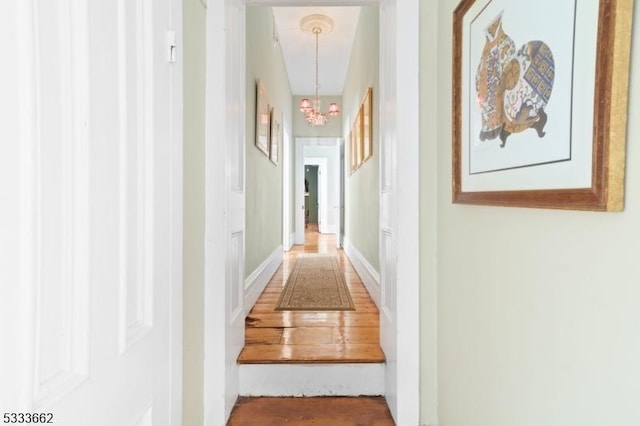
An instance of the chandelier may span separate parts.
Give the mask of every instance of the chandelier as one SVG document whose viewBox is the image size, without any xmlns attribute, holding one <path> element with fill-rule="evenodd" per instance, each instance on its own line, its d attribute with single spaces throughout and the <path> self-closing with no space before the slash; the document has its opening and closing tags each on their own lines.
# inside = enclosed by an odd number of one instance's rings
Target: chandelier
<svg viewBox="0 0 640 426">
<path fill-rule="evenodd" d="M 336 103 L 331 103 L 327 112 L 321 112 L 321 101 L 318 93 L 319 89 L 318 74 L 318 43 L 319 35 L 323 33 L 327 33 L 331 31 L 334 23 L 332 19 L 324 15 L 314 14 L 306 17 L 302 19 L 300 25 L 302 30 L 306 32 L 312 32 L 315 36 L 315 95 L 312 101 L 307 98 L 301 100 L 299 108 L 305 119 L 311 126 L 321 126 L 325 125 L 329 118 L 337 116 L 340 111 Z"/>
</svg>

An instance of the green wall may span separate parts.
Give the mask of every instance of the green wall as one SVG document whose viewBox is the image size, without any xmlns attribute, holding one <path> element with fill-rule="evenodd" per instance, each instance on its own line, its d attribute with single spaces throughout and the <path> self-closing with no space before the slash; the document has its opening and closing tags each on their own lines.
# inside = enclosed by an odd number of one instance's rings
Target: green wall
<svg viewBox="0 0 640 426">
<path fill-rule="evenodd" d="M 438 100 L 435 94 L 438 84 L 437 61 L 433 60 L 438 48 L 438 2 L 428 1 L 420 4 L 420 101 L 420 168 L 419 172 L 420 186 L 419 190 L 420 202 L 419 230 L 420 246 L 420 373 L 420 424 L 437 425 L 438 410 L 437 403 L 438 381 L 437 348 L 437 269 L 438 221 L 437 191 L 438 173 L 437 154 L 439 147 L 436 131 L 438 127 Z"/>
<path fill-rule="evenodd" d="M 184 161 L 183 222 L 183 313 L 183 425 L 203 425 L 204 324 L 204 269 L 205 197 L 205 126 L 206 12 L 200 0 L 184 0 L 183 5 L 183 70 L 184 108 L 183 113 Z"/>
<path fill-rule="evenodd" d="M 256 81 L 260 78 L 266 89 L 270 102 L 274 107 L 281 122 L 292 123 L 291 109 L 292 97 L 280 46 L 274 39 L 272 9 L 267 7 L 247 7 L 246 24 L 246 40 L 247 52 L 246 75 L 247 110 L 246 131 L 246 198 L 245 277 L 249 275 L 282 244 L 282 146 L 279 147 L 280 164 L 276 165 L 255 146 L 255 135 Z"/>
<path fill-rule="evenodd" d="M 376 116 L 379 106 L 379 14 L 377 6 L 362 7 L 352 50 L 350 62 L 343 94 L 342 135 L 346 143 L 345 163 L 349 163 L 348 147 L 349 131 L 368 87 L 372 87 L 373 103 L 373 156 L 349 177 L 346 172 L 345 193 L 345 236 L 375 269 L 379 271 L 379 130 Z"/>
<path fill-rule="evenodd" d="M 460 0 L 441 0 L 435 5 L 424 1 L 421 25 L 421 225 L 422 315 L 420 332 L 423 345 L 421 387 L 423 402 L 421 424 L 435 424 L 425 399 L 433 381 L 430 351 L 425 345 L 437 339 L 438 424 L 449 426 L 597 426 L 604 425 L 631 426 L 640 425 L 640 369 L 637 364 L 640 357 L 640 269 L 637 262 L 640 251 L 640 64 L 640 25 L 633 28 L 627 136 L 625 210 L 619 213 L 606 213 L 461 205 L 451 204 L 452 108 L 452 14 Z M 640 19 L 640 2 L 634 2 L 635 19 Z M 438 301 L 435 309 L 429 299 Z"/>
</svg>

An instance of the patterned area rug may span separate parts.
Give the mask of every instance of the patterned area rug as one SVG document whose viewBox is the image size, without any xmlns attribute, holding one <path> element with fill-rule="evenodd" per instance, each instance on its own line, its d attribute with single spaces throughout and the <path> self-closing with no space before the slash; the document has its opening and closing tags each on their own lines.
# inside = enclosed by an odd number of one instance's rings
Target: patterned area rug
<svg viewBox="0 0 640 426">
<path fill-rule="evenodd" d="M 300 254 L 297 259 L 292 272 L 288 279 L 276 306 L 275 310 L 320 310 L 324 311 L 343 310 L 355 310 L 354 305 L 343 275 L 339 267 L 337 256 L 321 254 Z"/>
</svg>

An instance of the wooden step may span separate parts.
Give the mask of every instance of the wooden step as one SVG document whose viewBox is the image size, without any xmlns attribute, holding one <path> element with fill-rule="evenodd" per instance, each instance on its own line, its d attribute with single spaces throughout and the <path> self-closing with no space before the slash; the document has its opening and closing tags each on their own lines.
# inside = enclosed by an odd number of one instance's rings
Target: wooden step
<svg viewBox="0 0 640 426">
<path fill-rule="evenodd" d="M 239 364 L 293 363 L 383 363 L 385 358 L 378 344 L 346 344 L 324 345 L 313 344 L 297 345 L 285 345 L 255 344 L 254 345 L 245 346 L 238 359 Z"/>
<path fill-rule="evenodd" d="M 240 398 L 234 408 L 227 426 L 279 426 L 283 425 L 296 426 L 314 425 L 355 426 L 363 425 L 372 426 L 395 426 L 384 397 L 341 398 L 326 397 L 322 398 Z"/>
</svg>

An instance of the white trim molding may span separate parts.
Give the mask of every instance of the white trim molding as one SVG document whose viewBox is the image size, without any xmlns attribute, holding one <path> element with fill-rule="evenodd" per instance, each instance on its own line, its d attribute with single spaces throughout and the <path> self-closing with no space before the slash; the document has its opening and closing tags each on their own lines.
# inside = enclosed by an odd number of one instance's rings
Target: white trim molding
<svg viewBox="0 0 640 426">
<path fill-rule="evenodd" d="M 270 255 L 245 279 L 244 288 L 244 316 L 246 317 L 264 289 L 283 261 L 283 246 L 278 246 L 274 252 Z"/>
<path fill-rule="evenodd" d="M 384 394 L 385 382 L 385 363 L 365 363 L 335 364 L 240 364 L 240 396 L 283 396 L 292 397 L 315 396 L 379 396 Z"/>
<path fill-rule="evenodd" d="M 320 232 L 324 234 L 336 234 L 337 232 L 337 225 L 333 224 L 335 225 L 325 225 L 321 227 Z"/>
<path fill-rule="evenodd" d="M 345 235 L 344 242 L 344 251 L 353 265 L 369 293 L 369 294 L 376 304 L 379 310 L 381 310 L 381 298 L 380 277 L 379 273 L 366 259 Z"/>
</svg>

